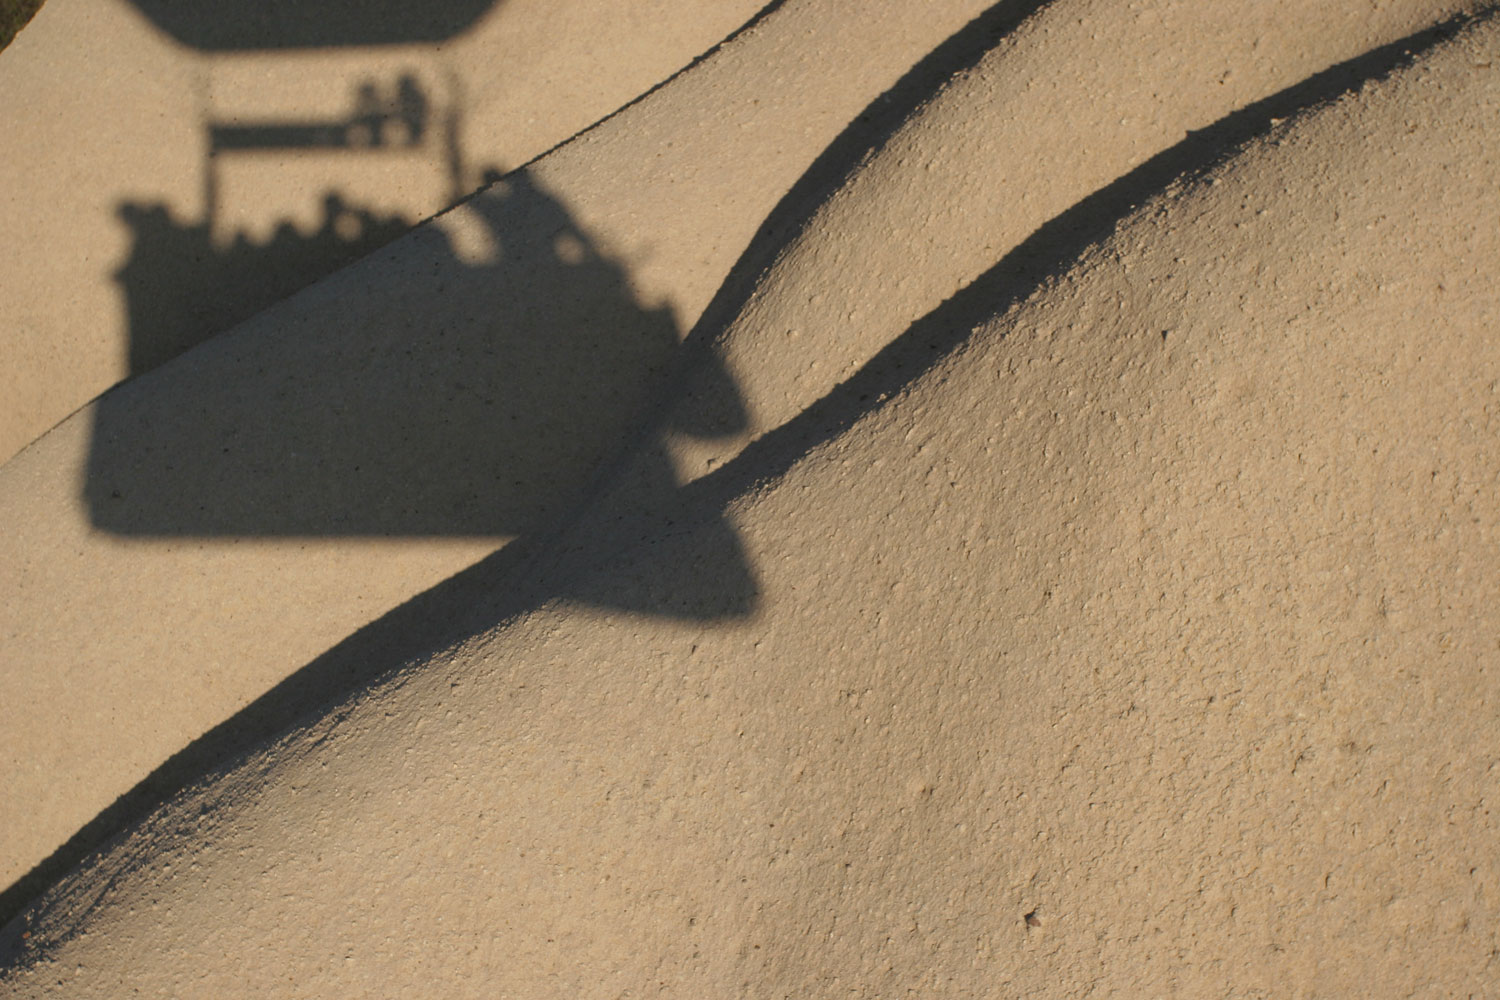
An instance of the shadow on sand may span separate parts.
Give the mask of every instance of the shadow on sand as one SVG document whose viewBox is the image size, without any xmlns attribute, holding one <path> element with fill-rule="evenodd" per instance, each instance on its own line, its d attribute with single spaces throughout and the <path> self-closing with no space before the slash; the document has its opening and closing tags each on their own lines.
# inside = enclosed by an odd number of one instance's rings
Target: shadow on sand
<svg viewBox="0 0 1500 1000">
<path fill-rule="evenodd" d="M 280 322 L 278 310 L 171 366 L 172 392 L 152 392 L 149 373 L 99 400 L 84 492 L 94 525 L 120 535 L 168 537 L 463 536 L 509 537 L 535 533 L 570 508 L 606 459 L 617 454 L 674 367 L 682 333 L 670 306 L 641 304 L 621 263 L 600 250 L 560 202 L 523 170 L 498 181 L 466 202 L 463 252 L 440 227 L 424 227 L 402 253 L 379 256 L 356 274 L 342 274 L 296 298 L 297 322 Z M 179 270 L 210 289 L 261 278 L 266 268 L 244 266 L 252 253 L 274 258 L 271 271 L 295 271 L 299 253 L 325 255 L 330 246 L 353 252 L 358 243 L 338 243 L 337 229 L 353 213 L 330 197 L 328 222 L 316 237 L 215 253 L 199 228 L 175 227 L 163 210 L 138 219 L 137 254 L 121 273 L 133 317 L 153 311 L 132 329 L 131 357 L 158 352 L 163 317 L 155 287 Z M 671 431 L 703 436 L 732 433 L 744 424 L 737 391 L 719 366 L 715 416 Z M 354 227 L 383 237 L 382 223 L 354 216 Z M 192 266 L 173 267 L 179 254 Z"/>
<path fill-rule="evenodd" d="M 240 233 L 225 247 L 214 246 L 211 222 L 183 223 L 176 220 L 166 203 L 123 203 L 117 214 L 131 232 L 131 257 L 116 275 L 124 293 L 129 329 L 128 362 L 130 375 L 140 375 L 176 357 L 218 331 L 225 330 L 302 289 L 312 281 L 375 250 L 408 232 L 412 222 L 399 215 L 385 216 L 346 204 L 340 195 L 332 191 L 324 197 L 322 226 L 312 235 L 304 235 L 289 223 L 282 223 L 268 242 L 256 244 Z"/>
<path fill-rule="evenodd" d="M 1460 19 L 1377 49 L 1232 114 L 1145 162 L 1049 222 L 956 295 L 916 323 L 845 382 L 786 424 L 754 441 L 737 458 L 683 488 L 676 484 L 668 459 L 659 453 L 660 424 L 629 433 L 616 415 L 612 432 L 586 431 L 606 448 L 644 448 L 646 474 L 633 517 L 615 518 L 597 511 L 575 523 L 567 545 L 592 555 L 551 580 L 586 600 L 705 620 L 745 611 L 755 594 L 754 582 L 723 512 L 735 496 L 784 471 L 810 448 L 840 434 L 961 344 L 970 331 L 1024 296 L 1172 180 L 1209 167 L 1276 120 L 1317 105 L 1390 72 L 1456 31 Z M 549 237 L 552 257 L 532 262 L 545 282 L 531 285 L 526 253 L 479 268 L 440 255 L 432 280 L 438 289 L 460 279 L 506 283 L 528 290 L 506 319 L 505 330 L 564 335 L 547 317 L 556 309 L 577 318 L 616 316 L 634 347 L 615 357 L 641 363 L 645 386 L 614 414 L 635 410 L 654 394 L 677 400 L 686 383 L 723 388 L 696 392 L 680 429 L 710 436 L 742 425 L 737 393 L 722 373 L 700 383 L 696 372 L 715 363 L 711 344 L 716 325 L 807 213 L 810 191 L 832 186 L 840 169 L 910 110 L 886 97 L 870 112 L 884 117 L 879 127 L 853 126 L 809 172 L 809 178 L 773 212 L 685 347 L 672 355 L 664 332 L 674 328 L 671 314 L 636 303 L 620 266 L 589 245 L 560 204 L 517 174 L 478 209 L 504 247 L 511 225 Z M 359 630 L 170 759 L 0 897 L 0 921 L 14 916 L 52 881 L 172 795 L 374 677 L 374 663 L 388 668 L 536 605 L 546 591 L 505 585 L 524 579 L 556 536 L 535 532 L 414 598 Z M 123 444 L 106 446 L 90 467 L 90 499 L 112 530 L 148 534 L 167 529 L 174 510 L 212 534 L 256 521 L 253 508 L 201 512 L 190 508 L 212 495 L 213 442 L 236 424 L 209 413 L 202 432 L 196 421 L 216 405 L 215 393 L 204 387 L 192 396 L 194 410 L 177 414 L 139 399 L 121 402 L 100 432 L 153 434 L 162 447 L 192 444 L 185 453 L 135 447 L 162 471 L 186 454 L 201 466 L 184 480 L 200 499 L 159 506 L 132 504 L 125 490 L 149 487 L 153 474 L 131 472 Z M 339 354 L 310 377 L 391 356 L 414 373 L 452 327 L 469 365 L 436 361 L 445 374 L 430 384 L 450 386 L 477 367 L 496 385 L 514 385 L 509 368 L 486 355 L 485 344 L 510 344 L 525 365 L 534 335 L 493 330 L 488 337 L 465 330 L 491 328 L 500 318 L 449 315 L 424 281 L 407 279 L 423 302 L 405 302 L 402 295 L 380 299 L 382 340 L 363 353 Z M 546 505 L 515 490 L 497 492 L 515 502 L 460 508 L 454 525 L 538 525 Z M 443 459 L 445 426 L 455 434 L 508 426 L 483 422 L 502 398 L 492 394 L 460 412 L 467 424 L 426 415 L 436 456 Z M 649 561 L 676 578 L 657 594 L 621 587 L 632 567 Z M 272 514 L 263 524 L 322 523 L 291 501 L 262 488 Z M 557 370 L 546 387 L 583 408 L 598 401 Z M 368 525 L 422 523 L 378 503 L 356 514 Z M 406 469 L 421 471 L 424 449 L 397 441 Z M 361 289 L 336 282 L 321 286 L 333 305 Z M 258 397 L 227 402 L 245 419 L 253 417 Z M 574 351 L 587 355 L 593 338 L 573 325 Z M 378 394 L 355 401 L 377 417 L 384 397 Z M 327 461 L 349 456 L 329 440 L 320 445 Z M 436 495 L 464 500 L 468 490 L 439 485 Z M 410 403 L 431 398 L 423 392 L 402 394 L 398 382 L 394 398 Z M 593 311 L 565 300 L 571 290 L 593 303 Z M 981 19 L 972 30 L 992 33 L 995 22 Z M 321 489 L 315 468 L 300 482 Z M 160 431 L 153 422 L 176 420 L 176 430 Z M 273 437 L 256 446 L 274 458 Z M 591 276 L 576 289 L 568 275 Z M 270 428 L 289 416 L 271 412 Z"/>
<path fill-rule="evenodd" d="M 215 239 L 212 155 L 233 150 L 380 150 L 442 138 L 431 101 L 400 80 L 394 89 L 360 86 L 353 114 L 331 121 L 209 122 L 208 219 L 183 223 L 165 203 L 123 203 L 116 210 L 132 237 L 130 258 L 118 273 L 129 321 L 130 378 L 97 400 L 83 492 L 95 528 L 133 538 L 485 537 L 512 543 L 338 645 L 164 762 L 0 895 L 0 968 L 20 941 L 15 917 L 50 884 L 179 790 L 389 669 L 435 638 L 473 629 L 473 614 L 494 611 L 498 580 L 513 581 L 623 454 L 631 455 L 662 544 L 646 565 L 605 585 L 579 580 L 579 601 L 705 622 L 743 616 L 755 606 L 756 583 L 737 537 L 720 511 L 671 531 L 671 512 L 685 501 L 661 432 L 711 438 L 741 431 L 746 423 L 740 394 L 711 348 L 684 351 L 682 326 L 669 303 L 643 301 L 625 267 L 527 170 L 486 173 L 486 184 L 441 225 L 418 226 L 350 204 L 335 187 L 325 195 L 322 223 L 311 235 L 284 223 L 267 242 Z M 461 31 L 496 1 L 460 0 L 402 9 L 380 25 L 387 2 L 235 4 L 239 17 L 172 0 L 133 0 L 183 42 L 206 50 L 425 42 Z M 665 424 L 644 419 L 691 366 L 715 402 Z M 467 175 L 457 148 L 456 103 L 445 131 L 454 193 Z M 539 595 L 502 587 L 508 607 Z M 359 256 L 365 264 L 324 276 Z"/>
</svg>

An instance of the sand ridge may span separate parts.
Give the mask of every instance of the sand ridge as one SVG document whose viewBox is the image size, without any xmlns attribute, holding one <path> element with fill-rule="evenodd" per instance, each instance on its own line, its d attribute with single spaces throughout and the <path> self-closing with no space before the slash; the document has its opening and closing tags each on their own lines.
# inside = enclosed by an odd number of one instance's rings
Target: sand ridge
<svg viewBox="0 0 1500 1000">
<path fill-rule="evenodd" d="M 724 322 L 720 337 L 727 367 L 746 397 L 747 423 L 736 439 L 740 444 L 787 420 L 855 371 L 876 351 L 1043 225 L 1090 194 L 1234 111 L 1277 94 L 1357 57 L 1387 59 L 1400 54 L 1380 50 L 1465 9 L 1450 1 L 1377 7 L 1344 3 L 1257 3 L 1253 16 L 1228 21 L 1209 6 L 1170 2 L 1123 5 L 1069 0 L 1039 6 L 974 65 L 957 75 L 871 157 L 812 215 L 751 293 L 748 306 Z M 724 441 L 686 442 L 682 462 L 688 469 L 723 459 Z M 804 354 L 807 364 L 768 364 L 765 359 L 779 353 Z M 1245 58 L 1244 52 L 1275 51 L 1275 59 Z"/>
<path fill-rule="evenodd" d="M 8 645 L 0 708 L 0 754 L 12 770 L 0 794 L 33 818 L 6 840 L 6 879 L 19 878 L 175 752 L 269 691 L 264 711 L 282 721 L 380 671 L 363 653 L 325 658 L 348 634 L 568 512 L 672 368 L 674 349 L 767 214 L 829 142 L 929 49 L 966 23 L 983 4 L 965 0 L 931 11 L 897 3 L 865 9 L 858 31 L 843 30 L 824 5 L 787 4 L 646 99 L 404 239 L 88 406 L 0 469 L 0 505 L 13 529 L 0 539 L 0 561 L 18 568 L 0 612 Z M 425 629 L 456 614 L 430 603 L 417 614 Z M 721 435 L 716 425 L 685 418 L 680 433 Z M 733 168 L 739 180 L 729 198 L 717 178 Z M 318 657 L 324 660 L 286 688 L 274 689 Z M 43 724 L 31 725 L 36 705 L 54 706 Z M 741 170 L 745 144 L 759 153 Z"/>
<path fill-rule="evenodd" d="M 675 475 L 673 426 L 693 426 L 699 399 L 676 401 L 582 517 L 463 608 L 473 637 L 431 654 L 183 794 L 55 889 L 27 921 L 30 954 L 5 975 L 13 996 L 244 992 L 307 995 L 439 990 L 454 995 L 785 994 L 1171 995 L 1461 995 L 1486 988 L 1495 952 L 1493 821 L 1484 807 L 1494 776 L 1493 522 L 1497 195 L 1496 20 L 1422 36 L 1325 90 L 1236 120 L 1236 150 L 1179 145 L 1171 176 L 1140 172 L 1052 233 L 965 259 L 960 292 L 913 294 L 885 342 L 845 344 L 855 372 L 813 388 L 708 471 Z M 809 252 L 798 275 L 784 256 L 760 288 L 859 287 L 865 272 Z M 753 419 L 792 396 L 753 385 L 793 385 L 806 356 L 770 354 L 740 377 Z M 753 297 L 720 343 L 780 332 Z"/>
</svg>

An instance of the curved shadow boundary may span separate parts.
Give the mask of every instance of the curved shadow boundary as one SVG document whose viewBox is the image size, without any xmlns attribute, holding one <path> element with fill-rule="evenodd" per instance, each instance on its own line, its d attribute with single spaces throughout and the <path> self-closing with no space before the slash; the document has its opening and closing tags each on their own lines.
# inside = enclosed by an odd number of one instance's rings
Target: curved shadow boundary
<svg viewBox="0 0 1500 1000">
<path fill-rule="evenodd" d="M 697 357 L 706 357 L 782 250 L 810 224 L 818 209 L 861 165 L 865 158 L 885 145 L 904 123 L 951 78 L 973 67 L 1001 40 L 1052 0 L 1002 0 L 980 14 L 913 65 L 890 89 L 876 98 L 856 116 L 803 173 L 762 222 L 693 327 L 684 346 L 704 352 Z M 711 396 L 695 400 L 695 421 L 707 426 L 724 426 L 734 415 L 716 410 Z"/>
<path fill-rule="evenodd" d="M 1231 113 L 1155 155 L 1042 225 L 989 269 L 909 327 L 854 374 L 796 416 L 753 441 L 731 461 L 680 490 L 706 509 L 720 509 L 750 489 L 781 477 L 809 451 L 836 438 L 966 342 L 976 327 L 1034 293 L 1045 281 L 1066 271 L 1088 247 L 1104 238 L 1137 207 L 1175 181 L 1199 177 L 1232 156 L 1247 141 L 1270 130 L 1273 124 L 1330 102 L 1413 63 L 1426 52 L 1487 15 L 1465 13 L 1335 65 L 1285 89 Z"/>
<path fill-rule="evenodd" d="M 41 8 L 43 0 L 0 0 L 0 52 L 5 49 L 31 20 Z"/>
<path fill-rule="evenodd" d="M 1043 281 L 1067 268 L 1088 245 L 1107 235 L 1121 219 L 1176 178 L 1204 173 L 1277 120 L 1311 109 L 1403 67 L 1475 19 L 1464 14 L 1345 62 L 1228 115 L 1163 151 L 1043 225 L 978 278 L 923 317 L 843 383 L 788 422 L 760 437 L 724 466 L 677 490 L 671 508 L 693 517 L 717 518 L 726 505 L 755 485 L 779 478 L 814 447 L 837 437 L 962 344 L 978 324 L 1032 293 Z M 518 587 L 555 539 L 579 520 L 576 516 L 550 533 L 522 539 L 406 602 L 328 650 L 229 719 L 190 743 L 103 811 L 0 896 L 0 970 L 17 960 L 28 909 L 63 873 L 76 868 L 177 793 L 221 769 L 340 698 L 395 673 L 406 664 L 533 607 L 547 596 L 537 587 Z M 844 152 L 865 148 L 880 128 L 872 123 L 857 130 L 853 125 L 836 142 Z M 746 253 L 725 286 L 774 253 L 764 246 Z M 761 227 L 757 239 L 778 239 L 788 219 Z M 824 181 L 834 173 L 827 153 L 815 163 Z M 907 81 L 872 104 L 872 118 Z M 803 193 L 818 183 L 805 175 Z M 630 554 L 617 547 L 605 559 Z M 790 194 L 776 212 L 790 209 Z"/>
</svg>

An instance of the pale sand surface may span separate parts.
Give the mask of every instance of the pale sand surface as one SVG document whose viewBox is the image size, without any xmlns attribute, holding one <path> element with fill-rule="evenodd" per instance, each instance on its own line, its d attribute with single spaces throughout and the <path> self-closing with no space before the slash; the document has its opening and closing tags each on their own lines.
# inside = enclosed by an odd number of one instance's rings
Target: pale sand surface
<svg viewBox="0 0 1500 1000">
<path fill-rule="evenodd" d="M 206 761 L 175 796 L 59 881 L 3 935 L 6 996 L 719 995 L 1484 996 L 1500 978 L 1496 594 L 1496 328 L 1500 321 L 1500 19 L 1442 23 L 1458 4 L 1263 3 L 1236 20 L 1207 5 L 1059 2 L 989 13 L 881 101 L 870 102 L 982 7 L 789 2 L 648 99 L 404 240 L 81 412 L 0 470 L 8 562 L 23 569 L 4 631 L 26 658 L 7 672 L 7 811 L 37 858 L 184 743 L 397 601 L 432 588 L 338 646 L 356 676 L 330 704 L 236 760 Z M 446 399 L 453 442 L 422 424 L 420 379 L 387 425 L 357 395 L 402 387 L 401 371 L 444 364 L 476 310 L 546 332 L 561 353 L 518 350 L 524 374 L 497 381 L 537 423 L 500 450 Z M 349 476 L 287 475 L 307 434 L 336 440 L 320 461 L 372 455 L 416 425 L 432 488 L 374 503 Z M 185 479 L 175 466 L 224 443 L 250 459 Z M 526 471 L 533 490 L 473 479 L 464 457 Z M 658 358 L 659 340 L 696 327 L 687 350 Z M 609 423 L 580 438 L 572 408 Z M 841 129 L 864 116 L 879 148 Z M 300 502 L 277 507 L 277 475 Z M 355 371 L 350 390 L 318 370 Z M 452 339 L 409 339 L 425 323 Z"/>
</svg>

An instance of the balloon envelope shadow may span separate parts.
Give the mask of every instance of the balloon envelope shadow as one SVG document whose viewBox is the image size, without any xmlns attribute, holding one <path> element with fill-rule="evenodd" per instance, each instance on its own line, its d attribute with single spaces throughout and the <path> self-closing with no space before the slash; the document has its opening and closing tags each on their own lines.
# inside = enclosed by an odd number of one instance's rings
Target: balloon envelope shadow
<svg viewBox="0 0 1500 1000">
<path fill-rule="evenodd" d="M 467 30 L 500 0 L 429 0 L 420 4 L 405 0 L 217 0 L 209 5 L 199 0 L 130 0 L 141 13 L 180 44 L 206 51 L 274 50 L 445 42 Z"/>
</svg>

